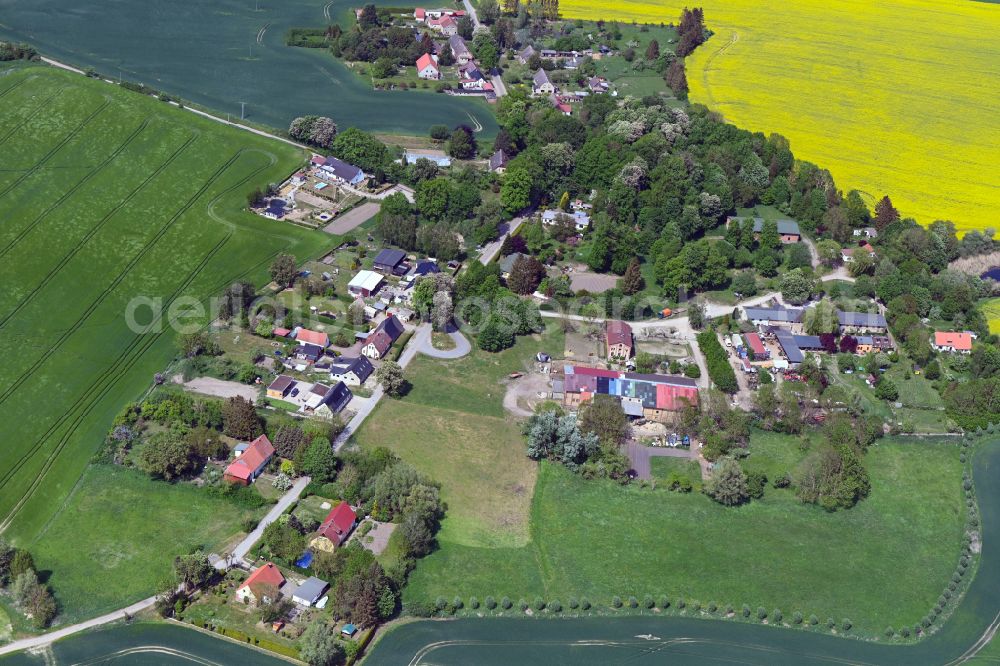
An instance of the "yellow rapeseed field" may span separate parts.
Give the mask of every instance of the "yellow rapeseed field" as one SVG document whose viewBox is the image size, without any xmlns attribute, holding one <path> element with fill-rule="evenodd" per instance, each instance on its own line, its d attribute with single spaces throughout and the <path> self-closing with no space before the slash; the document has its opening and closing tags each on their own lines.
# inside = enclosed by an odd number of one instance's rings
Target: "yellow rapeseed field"
<svg viewBox="0 0 1000 666">
<path fill-rule="evenodd" d="M 888 193 L 899 210 L 926 225 L 936 219 L 952 219 L 961 231 L 1000 225 L 1000 47 L 1000 5 L 967 0 L 662 0 L 658 2 L 622 0 L 605 5 L 594 0 L 561 0 L 560 10 L 566 17 L 645 22 L 675 22 L 683 6 L 702 6 L 714 37 L 689 58 L 688 77 L 692 99 L 722 113 L 730 122 L 753 131 L 777 132 L 789 138 L 795 155 L 829 169 L 842 189 L 859 189 L 875 198 Z"/>
</svg>

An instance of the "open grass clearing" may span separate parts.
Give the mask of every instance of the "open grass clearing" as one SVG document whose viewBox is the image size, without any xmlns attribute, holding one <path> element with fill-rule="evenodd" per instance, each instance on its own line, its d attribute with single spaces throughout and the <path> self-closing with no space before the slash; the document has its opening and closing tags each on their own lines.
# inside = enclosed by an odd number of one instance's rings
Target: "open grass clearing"
<svg viewBox="0 0 1000 666">
<path fill-rule="evenodd" d="M 464 412 L 401 401 L 385 400 L 354 437 L 362 448 L 387 447 L 431 479 L 441 484 L 441 496 L 449 507 L 438 538 L 470 546 L 520 546 L 528 541 L 528 518 L 538 465 L 524 456 L 522 438 L 517 424 L 504 418 Z"/>
<path fill-rule="evenodd" d="M 441 539 L 441 549 L 419 563 L 403 598 L 433 602 L 436 597 L 506 595 L 516 599 L 585 597 L 606 607 L 614 596 L 666 595 L 692 602 L 778 607 L 789 617 L 793 611 L 852 619 L 859 631 L 877 635 L 888 625 L 914 624 L 934 603 L 955 567 L 962 531 L 961 467 L 955 445 L 890 439 L 873 448 L 865 458 L 872 477 L 872 495 L 853 509 L 830 514 L 798 502 L 791 491 L 768 488 L 763 500 L 730 510 L 701 495 L 618 486 L 610 482 L 588 482 L 552 464 L 542 464 L 532 509 L 532 541 L 522 549 L 470 548 Z M 759 464 L 775 474 L 801 457 L 793 437 L 754 435 L 748 467 Z M 782 463 L 769 462 L 769 455 L 778 455 Z"/>
<path fill-rule="evenodd" d="M 151 480 L 137 471 L 110 465 L 90 465 L 63 509 L 45 525 L 36 541 L 29 545 L 39 570 L 50 574 L 49 580 L 61 608 L 58 624 L 68 624 L 118 608 L 153 594 L 159 582 L 171 575 L 173 557 L 201 548 L 209 553 L 241 531 L 240 520 L 248 516 L 259 518 L 265 509 L 244 509 L 227 500 L 209 497 L 205 491 L 190 484 L 171 484 Z"/>
</svg>

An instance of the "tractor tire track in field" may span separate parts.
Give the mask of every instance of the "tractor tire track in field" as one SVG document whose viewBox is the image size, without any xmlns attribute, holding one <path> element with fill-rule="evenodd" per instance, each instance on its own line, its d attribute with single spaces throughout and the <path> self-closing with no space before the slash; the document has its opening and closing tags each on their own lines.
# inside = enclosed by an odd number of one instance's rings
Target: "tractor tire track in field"
<svg viewBox="0 0 1000 666">
<path fill-rule="evenodd" d="M 37 226 L 46 217 L 59 206 L 74 195 L 76 191 L 108 166 L 145 130 L 149 123 L 149 119 L 147 117 L 131 135 L 102 162 L 92 169 L 79 181 L 65 192 L 14 237 L 7 245 L 0 249 L 0 258 L 2 258 Z"/>
<path fill-rule="evenodd" d="M 69 427 L 49 454 L 27 490 L 9 511 L 0 525 L 0 534 L 7 529 L 23 507 L 31 498 L 80 424 L 86 419 L 97 405 L 114 387 L 118 382 L 167 331 L 161 331 L 153 335 L 138 334 L 123 354 L 96 379 L 84 394 L 94 396 L 85 401 L 78 401 L 76 405 L 46 431 L 4 476 L 0 488 L 6 487 L 12 476 L 30 460 L 42 445 L 72 417 Z M 223 237 L 209 252 L 181 284 L 172 293 L 167 304 L 167 308 L 182 294 L 232 237 L 231 233 Z"/>
<path fill-rule="evenodd" d="M 48 110 L 47 106 L 49 102 L 65 90 L 65 87 L 57 89 L 52 95 L 47 97 L 32 111 L 23 119 L 13 127 L 4 135 L 0 139 L 0 145 L 6 143 L 15 133 L 36 116 L 43 111 Z"/>
<path fill-rule="evenodd" d="M 704 89 L 708 98 L 708 105 L 712 107 L 717 107 L 718 105 L 715 99 L 708 81 L 708 75 L 712 64 L 718 57 L 723 55 L 729 49 L 739 41 L 739 33 L 734 31 L 729 41 L 713 52 L 710 55 L 706 60 L 701 72 Z"/>
<path fill-rule="evenodd" d="M 0 330 L 47 285 L 51 282 L 88 242 L 126 205 L 157 176 L 167 168 L 198 138 L 196 134 L 187 139 L 166 161 L 150 174 L 120 202 L 113 208 L 79 241 L 74 246 L 46 275 L 44 279 L 33 289 L 7 314 L 0 319 Z M 6 254 L 5 250 L 0 253 L 0 259 Z"/>
<path fill-rule="evenodd" d="M 49 151 L 33 166 L 27 170 L 22 176 L 0 191 L 0 200 L 36 171 L 82 131 L 92 120 L 111 104 L 111 99 L 105 99 L 105 102 L 94 111 L 66 136 L 60 141 Z"/>
<path fill-rule="evenodd" d="M 93 313 L 121 283 L 131 271 L 152 249 L 156 244 L 173 226 L 180 217 L 190 209 L 215 181 L 237 161 L 245 150 L 241 149 L 215 171 L 196 193 L 164 224 L 142 249 L 88 307 L 80 317 L 28 368 L 17 378 L 11 384 L 0 396 L 0 405 L 12 396 L 20 384 L 29 377 L 82 326 Z M 0 479 L 0 489 L 7 481 Z"/>
<path fill-rule="evenodd" d="M 21 80 L 6 88 L 2 91 L 0 91 L 0 98 L 4 97 L 15 89 L 23 85 L 29 81 L 34 79 L 36 77 L 23 77 Z"/>
</svg>

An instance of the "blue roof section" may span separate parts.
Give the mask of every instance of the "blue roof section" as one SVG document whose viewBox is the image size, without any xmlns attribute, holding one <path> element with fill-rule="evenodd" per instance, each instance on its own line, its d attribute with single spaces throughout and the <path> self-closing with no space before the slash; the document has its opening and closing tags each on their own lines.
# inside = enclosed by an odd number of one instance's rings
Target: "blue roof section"
<svg viewBox="0 0 1000 666">
<path fill-rule="evenodd" d="M 841 326 L 853 326 L 868 327 L 887 328 L 887 323 L 883 315 L 876 313 L 844 312 L 837 310 L 838 321 Z"/>
<path fill-rule="evenodd" d="M 795 341 L 795 336 L 788 332 L 783 330 L 777 330 L 775 335 L 787 359 L 791 363 L 801 363 L 804 359 L 804 355 Z"/>
<path fill-rule="evenodd" d="M 808 349 L 822 349 L 823 346 L 819 336 L 807 335 L 794 335 L 793 338 L 795 344 L 801 348 Z"/>
<path fill-rule="evenodd" d="M 769 308 L 747 307 L 744 310 L 748 320 L 784 321 L 789 322 L 800 322 L 802 318 L 803 310 L 798 308 L 792 309 L 780 308 Z"/>
</svg>

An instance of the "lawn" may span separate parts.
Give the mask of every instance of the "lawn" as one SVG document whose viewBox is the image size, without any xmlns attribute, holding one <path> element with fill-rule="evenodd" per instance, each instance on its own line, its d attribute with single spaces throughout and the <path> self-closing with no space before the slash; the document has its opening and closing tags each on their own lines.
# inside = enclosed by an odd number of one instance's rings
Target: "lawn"
<svg viewBox="0 0 1000 666">
<path fill-rule="evenodd" d="M 854 509 L 830 514 L 798 502 L 790 491 L 768 488 L 764 499 L 730 510 L 697 493 L 684 494 L 584 480 L 551 463 L 542 465 L 532 507 L 532 541 L 525 548 L 468 548 L 442 540 L 442 548 L 418 564 L 403 598 L 433 602 L 436 597 L 504 595 L 517 599 L 585 597 L 606 607 L 614 596 L 664 595 L 707 603 L 759 606 L 853 620 L 859 631 L 876 634 L 887 625 L 914 624 L 935 602 L 954 567 L 961 539 L 961 467 L 955 445 L 889 440 L 872 449 L 865 460 L 872 477 L 872 495 Z M 801 457 L 794 438 L 756 435 L 748 464 L 777 474 Z"/>
<path fill-rule="evenodd" d="M 714 36 L 687 60 L 691 99 L 723 114 L 728 121 L 754 131 L 777 132 L 789 138 L 796 157 L 828 168 L 844 192 L 855 187 L 877 198 L 888 192 L 903 216 L 912 216 L 925 225 L 936 219 L 952 219 L 960 230 L 988 227 L 1000 202 L 1000 191 L 988 174 L 995 172 L 995 157 L 1000 151 L 1000 132 L 995 131 L 1000 108 L 1000 71 L 992 67 L 1000 50 L 1000 6 L 964 0 L 887 0 L 878 4 L 857 0 L 833 4 L 819 0 L 793 0 L 782 4 L 779 12 L 761 11 L 757 0 L 711 0 L 703 3 L 705 19 Z M 676 22 L 686 1 L 624 0 L 613 5 L 619 21 Z M 607 5 L 590 0 L 564 0 L 559 11 L 569 18 L 609 19 Z"/>
<path fill-rule="evenodd" d="M 129 307 L 138 303 L 134 318 L 140 325 L 152 322 L 150 303 L 166 310 L 188 303 L 198 307 L 237 278 L 264 283 L 268 265 L 275 254 L 288 250 L 303 258 L 317 254 L 330 237 L 264 219 L 243 211 L 246 190 L 281 178 L 301 164 L 304 154 L 295 148 L 218 125 L 155 100 L 99 81 L 42 66 L 18 67 L 0 77 L 0 131 L 5 169 L 0 175 L 0 284 L 0 347 L 6 360 L 0 372 L 0 416 L 7 445 L 0 469 L 0 526 L 17 545 L 30 547 L 46 523 L 65 502 L 123 404 L 141 394 L 175 354 L 173 326 L 155 324 L 147 330 L 128 326 Z M 76 583 L 115 588 L 117 577 L 98 568 L 91 580 L 54 577 L 69 614 L 79 612 L 70 602 L 86 598 L 84 591 L 65 588 Z M 123 533 L 123 549 L 142 547 Z M 148 594 L 152 588 L 134 587 L 131 596 Z M 68 555 L 77 549 L 62 539 Z"/>
<path fill-rule="evenodd" d="M 512 372 L 522 372 L 531 367 L 537 351 L 544 351 L 558 358 L 562 356 L 565 336 L 559 325 L 551 320 L 545 320 L 547 324 L 546 333 L 519 338 L 515 347 L 496 354 L 491 354 L 477 350 L 464 358 L 452 361 L 443 361 L 419 357 L 406 369 L 407 378 L 413 386 L 405 401 L 432 407 L 447 406 L 448 409 L 471 414 L 503 418 L 505 414 L 502 404 L 505 387 L 502 382 Z"/>
<path fill-rule="evenodd" d="M 385 400 L 356 434 L 356 441 L 364 448 L 387 447 L 431 479 L 441 483 L 441 496 L 449 508 L 438 538 L 462 545 L 498 547 L 525 544 L 528 539 L 528 519 L 537 466 L 524 455 L 524 446 L 519 427 L 510 419 L 423 405 L 404 400 L 399 401 Z"/>
<path fill-rule="evenodd" d="M 69 624 L 130 604 L 154 593 L 159 582 L 171 575 L 173 557 L 199 548 L 211 552 L 241 532 L 240 521 L 245 516 L 261 517 L 265 509 L 244 509 L 229 501 L 210 497 L 202 490 L 188 484 L 173 485 L 152 480 L 136 471 L 115 466 L 99 464 L 89 466 L 61 512 L 40 527 L 40 535 L 30 546 L 39 570 L 51 574 L 49 580 L 60 606 L 59 624 Z"/>
<path fill-rule="evenodd" d="M 663 483 L 671 473 L 675 474 L 682 477 L 687 477 L 692 483 L 695 489 L 701 488 L 701 474 L 700 465 L 696 462 L 687 458 L 661 457 L 655 457 L 650 459 L 652 476 L 657 483 Z"/>
</svg>

